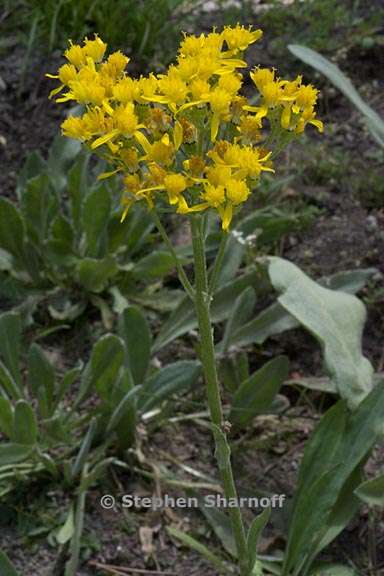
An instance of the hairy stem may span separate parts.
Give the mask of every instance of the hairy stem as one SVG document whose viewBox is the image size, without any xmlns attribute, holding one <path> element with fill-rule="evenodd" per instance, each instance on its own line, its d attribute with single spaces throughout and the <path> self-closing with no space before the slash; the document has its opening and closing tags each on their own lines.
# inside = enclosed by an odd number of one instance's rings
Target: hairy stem
<svg viewBox="0 0 384 576">
<path fill-rule="evenodd" d="M 223 413 L 220 390 L 216 367 L 215 355 L 210 314 L 210 296 L 208 292 L 208 286 L 205 255 L 203 236 L 201 228 L 201 215 L 193 215 L 191 219 L 192 237 L 195 271 L 195 304 L 199 327 L 201 350 L 201 357 L 206 385 L 207 398 L 213 426 L 216 449 L 215 453 L 219 468 L 225 496 L 228 499 L 237 499 L 237 493 L 230 460 L 230 452 L 223 425 Z M 228 508 L 237 549 L 241 576 L 247 576 L 249 568 L 248 556 L 244 525 L 241 512 L 239 507 Z"/>
</svg>

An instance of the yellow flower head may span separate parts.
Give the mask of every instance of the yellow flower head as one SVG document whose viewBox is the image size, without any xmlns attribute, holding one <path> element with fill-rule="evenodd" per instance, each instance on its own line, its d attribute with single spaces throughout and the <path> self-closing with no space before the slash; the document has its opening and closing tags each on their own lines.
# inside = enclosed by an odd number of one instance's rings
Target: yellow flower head
<svg viewBox="0 0 384 576">
<path fill-rule="evenodd" d="M 187 180 L 182 174 L 172 173 L 167 175 L 164 179 L 164 187 L 167 192 L 169 197 L 169 201 L 171 205 L 177 204 L 180 195 L 187 187 Z"/>
<path fill-rule="evenodd" d="M 134 107 L 133 103 L 128 103 L 124 106 L 121 106 L 114 111 L 113 118 L 113 123 L 115 128 L 123 135 L 128 138 L 132 137 L 134 133 L 138 126 L 138 119 L 134 111 Z"/>
<path fill-rule="evenodd" d="M 245 202 L 248 198 L 250 191 L 246 184 L 243 180 L 229 179 L 226 184 L 226 194 L 228 199 L 235 205 Z"/>
<path fill-rule="evenodd" d="M 249 45 L 253 43 L 259 39 L 262 35 L 262 30 L 259 29 L 254 31 L 251 30 L 251 27 L 247 28 L 238 24 L 235 28 L 226 25 L 222 33 L 222 37 L 227 44 L 230 50 L 239 51 L 243 51 L 247 49 Z"/>
<path fill-rule="evenodd" d="M 78 117 L 71 116 L 64 120 L 61 125 L 63 135 L 74 139 L 78 139 L 84 141 L 90 138 L 91 134 L 87 128 L 82 118 Z"/>
<path fill-rule="evenodd" d="M 121 77 L 129 61 L 129 58 L 119 51 L 113 53 L 108 57 L 107 61 L 102 64 L 100 71 L 104 74 L 114 79 L 117 79 Z"/>
<path fill-rule="evenodd" d="M 112 170 L 101 176 L 107 177 L 117 172 L 122 173 L 124 181 L 123 218 L 134 201 L 145 200 L 150 210 L 156 207 L 156 198 L 161 197 L 180 215 L 214 208 L 218 214 L 224 230 L 228 229 L 237 207 L 244 203 L 255 188 L 264 170 L 273 172 L 272 161 L 290 140 L 299 137 L 309 123 L 322 132 L 323 124 L 316 116 L 317 89 L 310 85 L 303 85 L 301 75 L 293 80 L 280 79 L 274 69 L 258 67 L 253 68 L 250 77 L 255 87 L 254 94 L 242 94 L 242 87 L 246 82 L 247 64 L 242 53 L 262 36 L 261 31 L 237 24 L 209 34 L 191 35 L 184 34 L 175 62 L 162 74 L 133 78 L 125 71 L 129 60 L 120 50 L 105 56 L 107 46 L 97 35 L 76 46 L 71 41 L 64 55 L 67 61 L 59 69 L 57 75 L 46 75 L 58 80 L 59 86 L 51 91 L 50 97 L 62 92 L 56 102 L 74 101 L 85 107 L 82 117 L 70 116 L 62 124 L 63 134 L 81 141 L 112 165 Z"/>
<path fill-rule="evenodd" d="M 215 185 L 207 183 L 204 188 L 203 194 L 202 195 L 202 199 L 206 202 L 211 206 L 215 208 L 221 205 L 225 202 L 225 190 L 223 185 Z"/>
<path fill-rule="evenodd" d="M 84 42 L 83 52 L 95 62 L 100 62 L 103 58 L 104 54 L 106 50 L 107 46 L 96 34 L 94 40 L 90 40 L 86 38 Z"/>
<path fill-rule="evenodd" d="M 59 79 L 63 85 L 68 86 L 70 82 L 76 80 L 77 76 L 77 71 L 74 65 L 72 64 L 65 64 L 59 68 L 59 71 L 58 75 Z"/>
<path fill-rule="evenodd" d="M 70 46 L 64 53 L 64 55 L 69 62 L 77 68 L 79 69 L 86 64 L 86 60 L 87 56 L 84 50 L 81 46 L 72 44 L 70 41 Z"/>
<path fill-rule="evenodd" d="M 308 108 L 312 108 L 316 103 L 318 94 L 318 90 L 310 85 L 305 86 L 301 86 L 297 91 L 295 95 L 295 101 L 298 107 L 305 109 Z"/>
<path fill-rule="evenodd" d="M 133 79 L 129 77 L 125 77 L 113 85 L 112 93 L 114 98 L 119 102 L 123 104 L 127 104 L 128 102 L 132 102 L 138 99 L 140 95 L 140 86 L 137 80 Z"/>
<path fill-rule="evenodd" d="M 275 71 L 272 69 L 256 67 L 250 75 L 250 76 L 259 91 L 261 91 L 266 84 L 273 83 L 275 79 Z"/>
</svg>

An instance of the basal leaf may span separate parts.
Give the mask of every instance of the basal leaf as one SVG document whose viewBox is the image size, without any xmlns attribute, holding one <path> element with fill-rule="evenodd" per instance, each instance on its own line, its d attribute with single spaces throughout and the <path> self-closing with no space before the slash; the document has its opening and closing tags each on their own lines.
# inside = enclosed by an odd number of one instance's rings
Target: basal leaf
<svg viewBox="0 0 384 576">
<path fill-rule="evenodd" d="M 354 296 L 346 293 L 327 289 L 312 280 L 291 262 L 275 257 L 270 257 L 269 273 L 272 283 L 277 291 L 281 293 L 278 302 L 298 321 L 318 339 L 324 351 L 325 363 L 331 377 L 334 381 L 341 397 L 345 398 L 351 407 L 356 407 L 372 389 L 373 383 L 373 369 L 369 361 L 362 355 L 361 344 L 362 332 L 366 317 L 366 312 L 363 303 Z"/>
</svg>

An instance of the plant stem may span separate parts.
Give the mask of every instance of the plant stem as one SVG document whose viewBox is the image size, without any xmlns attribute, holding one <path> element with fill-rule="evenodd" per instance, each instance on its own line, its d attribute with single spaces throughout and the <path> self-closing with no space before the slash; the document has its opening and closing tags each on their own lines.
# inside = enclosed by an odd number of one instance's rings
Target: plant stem
<svg viewBox="0 0 384 576">
<path fill-rule="evenodd" d="M 210 296 L 208 292 L 208 286 L 205 254 L 200 215 L 193 215 L 191 219 L 192 239 L 195 270 L 195 304 L 200 334 L 201 356 L 206 384 L 207 399 L 214 431 L 216 454 L 225 496 L 227 500 L 238 499 L 230 461 L 230 452 L 223 425 L 223 413 L 220 390 L 216 367 L 215 355 L 210 314 Z M 238 555 L 241 576 L 247 576 L 249 567 L 247 548 L 244 525 L 239 506 L 228 508 Z"/>
<path fill-rule="evenodd" d="M 190 297 L 193 302 L 195 298 L 194 290 L 192 286 L 187 277 L 183 267 L 180 262 L 177 255 L 164 227 L 163 226 L 159 217 L 156 211 L 152 209 L 151 214 L 162 238 L 173 258 L 178 274 L 180 281 L 189 297 Z"/>
</svg>

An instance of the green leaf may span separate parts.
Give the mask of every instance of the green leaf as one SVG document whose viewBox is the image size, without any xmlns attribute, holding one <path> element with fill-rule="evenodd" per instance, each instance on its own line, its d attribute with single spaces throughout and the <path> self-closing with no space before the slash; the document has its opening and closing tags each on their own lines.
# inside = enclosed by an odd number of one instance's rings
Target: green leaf
<svg viewBox="0 0 384 576">
<path fill-rule="evenodd" d="M 178 361 L 161 369 L 147 380 L 144 384 L 141 391 L 138 403 L 138 409 L 143 413 L 148 411 L 165 400 L 175 393 L 179 393 L 188 389 L 197 381 L 201 373 L 201 364 L 197 361 Z"/>
<path fill-rule="evenodd" d="M 316 567 L 312 572 L 311 570 L 310 576 L 358 576 L 355 570 L 349 567 L 344 566 L 339 564 L 331 564 L 321 563 L 319 567 Z"/>
<path fill-rule="evenodd" d="M 67 180 L 68 168 L 70 164 L 79 153 L 82 144 L 78 141 L 58 135 L 55 139 L 49 151 L 49 155 L 47 165 L 49 174 L 51 181 L 54 186 L 57 193 L 63 192 L 67 184 Z"/>
<path fill-rule="evenodd" d="M 23 395 L 9 371 L 0 359 L 0 384 L 3 389 L 6 393 L 9 396 L 13 399 L 20 399 Z"/>
<path fill-rule="evenodd" d="M 176 538 L 182 542 L 183 544 L 196 551 L 204 557 L 219 570 L 219 573 L 233 573 L 226 565 L 221 558 L 216 555 L 212 552 L 204 545 L 189 535 L 179 530 L 174 527 L 167 527 L 167 531 L 171 536 Z"/>
<path fill-rule="evenodd" d="M 69 220 L 61 214 L 58 214 L 53 220 L 51 228 L 51 232 L 52 238 L 62 246 L 63 250 L 65 249 L 70 252 L 72 251 L 74 240 L 74 231 L 71 224 Z"/>
<path fill-rule="evenodd" d="M 20 269 L 24 269 L 25 259 L 25 232 L 24 223 L 19 211 L 17 209 L 9 200 L 3 197 L 0 197 L 0 248 L 10 253 L 14 260 L 14 265 Z"/>
<path fill-rule="evenodd" d="M 271 360 L 241 384 L 234 396 L 232 403 L 229 419 L 237 426 L 243 426 L 248 422 L 253 419 L 255 415 L 265 413 L 270 407 L 283 382 L 287 378 L 289 369 L 289 362 L 286 356 L 280 356 Z"/>
<path fill-rule="evenodd" d="M 362 480 L 363 465 L 359 464 L 356 468 L 350 475 L 344 483 L 334 504 L 325 524 L 319 534 L 317 546 L 308 557 L 306 563 L 309 566 L 322 550 L 327 547 L 329 543 L 333 541 L 351 521 L 360 508 L 360 501 L 353 493 Z"/>
<path fill-rule="evenodd" d="M 252 522 L 247 535 L 247 546 L 250 562 L 250 570 L 252 571 L 255 565 L 257 558 L 257 546 L 259 538 L 267 523 L 270 517 L 271 512 L 271 508 L 269 507 L 264 509 L 262 513 L 257 516 Z"/>
<path fill-rule="evenodd" d="M 49 177 L 45 174 L 41 174 L 28 182 L 22 196 L 22 200 L 21 204 L 28 236 L 37 249 L 42 250 L 43 241 L 48 237 L 48 229 L 51 223 L 57 215 L 59 207 L 57 198 L 55 194 L 51 189 L 49 183 Z"/>
<path fill-rule="evenodd" d="M 99 339 L 92 349 L 91 357 L 82 376 L 80 389 L 76 404 L 87 395 L 90 389 L 94 387 L 100 396 L 107 401 L 111 399 L 111 391 L 118 378 L 120 370 L 123 365 L 125 350 L 122 340 L 116 336 L 111 334 L 107 334 Z"/>
<path fill-rule="evenodd" d="M 12 437 L 14 428 L 14 420 L 13 409 L 11 404 L 7 398 L 0 396 L 0 432 L 7 436 L 9 439 Z"/>
<path fill-rule="evenodd" d="M 85 233 L 87 245 L 87 249 L 86 253 L 88 257 L 95 258 L 105 256 L 107 227 L 111 210 L 111 197 L 109 192 L 105 186 L 101 186 L 92 190 L 88 195 L 84 203 L 83 214 L 83 228 Z"/>
<path fill-rule="evenodd" d="M 228 471 L 231 465 L 230 462 L 231 451 L 226 437 L 222 430 L 216 425 L 212 424 L 211 426 L 215 440 L 215 455 L 218 466 L 220 471 Z"/>
<path fill-rule="evenodd" d="M 3 466 L 19 463 L 26 460 L 32 452 L 33 448 L 31 445 L 22 445 L 14 443 L 4 443 L 0 445 L 0 467 Z"/>
<path fill-rule="evenodd" d="M 19 400 L 16 404 L 14 414 L 14 429 L 12 439 L 16 444 L 29 445 L 34 445 L 37 440 L 38 431 L 36 415 L 30 404 L 24 400 Z"/>
<path fill-rule="evenodd" d="M 67 392 L 73 384 L 79 377 L 82 371 L 83 364 L 81 362 L 81 366 L 73 368 L 66 372 L 58 388 L 55 398 L 55 409 L 56 409 L 65 396 Z"/>
<path fill-rule="evenodd" d="M 8 558 L 4 552 L 0 551 L 0 570 L 1 576 L 20 576 L 19 574 L 13 566 Z"/>
<path fill-rule="evenodd" d="M 238 296 L 234 303 L 232 311 L 226 324 L 222 341 L 218 347 L 218 348 L 221 353 L 225 353 L 228 349 L 232 334 L 248 320 L 252 313 L 255 305 L 256 299 L 255 291 L 252 287 L 248 287 Z"/>
<path fill-rule="evenodd" d="M 366 396 L 373 387 L 373 369 L 369 361 L 361 353 L 361 342 L 362 332 L 366 317 L 364 304 L 352 295 L 327 289 L 314 282 L 292 263 L 278 257 L 270 257 L 269 272 L 272 284 L 278 291 L 282 293 L 278 300 L 281 305 L 318 339 L 324 351 L 325 363 L 331 377 L 335 382 L 340 395 L 345 398 L 351 407 L 356 407 Z"/>
<path fill-rule="evenodd" d="M 82 471 L 87 459 L 95 434 L 97 426 L 95 425 L 97 424 L 96 419 L 92 419 L 91 423 L 83 440 L 76 458 L 72 465 L 71 472 L 71 476 L 74 480 L 78 474 Z"/>
<path fill-rule="evenodd" d="M 234 300 L 249 286 L 261 288 L 263 284 L 261 280 L 259 272 L 253 271 L 242 276 L 228 283 L 217 291 L 214 295 L 211 307 L 211 316 L 213 322 L 218 322 L 228 318 L 232 310 Z M 197 320 L 195 312 L 188 297 L 186 297 L 180 303 L 171 315 L 168 320 L 164 323 L 154 344 L 153 351 L 156 352 L 178 337 L 197 327 Z"/>
<path fill-rule="evenodd" d="M 298 45 L 289 45 L 288 48 L 292 53 L 303 61 L 322 73 L 348 98 L 367 120 L 368 126 L 373 133 L 378 136 L 380 140 L 384 140 L 384 121 L 360 96 L 347 76 L 334 64 L 315 51 L 307 47 Z"/>
<path fill-rule="evenodd" d="M 263 344 L 269 337 L 297 327 L 301 324 L 292 316 L 277 301 L 264 310 L 253 319 L 238 329 L 230 336 L 229 345 L 246 346 L 252 343 Z M 326 277 L 319 279 L 318 283 L 325 287 L 335 290 L 340 290 L 353 294 L 357 292 L 364 287 L 369 278 L 376 272 L 375 268 L 345 271 Z"/>
<path fill-rule="evenodd" d="M 69 541 L 72 537 L 74 533 L 75 529 L 74 516 L 74 506 L 72 505 L 69 510 L 67 518 L 65 522 L 56 533 L 56 539 L 59 545 L 63 545 Z"/>
<path fill-rule="evenodd" d="M 22 396 L 22 389 L 19 359 L 21 340 L 21 320 L 19 314 L 12 312 L 7 312 L 0 315 L 0 354 L 2 357 L 6 366 L 14 380 L 21 396 Z"/>
<path fill-rule="evenodd" d="M 200 498 L 199 501 L 199 507 L 217 537 L 225 549 L 233 558 L 237 558 L 237 554 L 236 543 L 233 535 L 230 518 L 221 510 L 213 506 L 209 506 L 205 505 L 204 500 Z"/>
<path fill-rule="evenodd" d="M 90 292 L 99 293 L 105 289 L 111 279 L 115 276 L 118 271 L 118 268 L 115 259 L 111 256 L 107 256 L 102 259 L 84 258 L 78 262 L 77 269 L 77 275 L 78 281 L 84 289 Z"/>
<path fill-rule="evenodd" d="M 116 414 L 116 419 L 118 414 L 124 413 L 123 417 L 114 426 L 118 439 L 119 449 L 124 450 L 129 448 L 134 444 L 136 436 L 137 411 L 136 408 L 136 392 L 130 400 L 125 399 L 129 392 L 135 388 L 135 385 L 130 370 L 126 367 L 122 372 L 112 392 L 112 397 L 111 406 L 108 407 L 109 414 L 113 413 L 121 405 L 120 409 Z M 136 391 L 141 387 L 136 386 Z"/>
<path fill-rule="evenodd" d="M 156 250 L 136 262 L 132 272 L 135 279 L 143 281 L 158 277 L 162 277 L 168 274 L 174 267 L 174 260 L 172 255 L 168 252 Z"/>
<path fill-rule="evenodd" d="M 113 412 L 107 426 L 106 431 L 106 436 L 110 433 L 121 424 L 124 419 L 132 414 L 132 407 L 134 407 L 134 403 L 137 395 L 141 390 L 141 386 L 136 386 L 129 390 L 122 399 L 116 407 Z M 126 422 L 125 424 L 128 429 L 130 426 L 130 422 Z"/>
<path fill-rule="evenodd" d="M 355 493 L 362 501 L 372 506 L 377 506 L 384 507 L 384 472 L 374 478 L 367 480 L 361 484 L 356 488 Z"/>
<path fill-rule="evenodd" d="M 39 388 L 44 389 L 48 412 L 41 414 L 45 417 L 50 416 L 53 404 L 53 397 L 55 386 L 55 372 L 53 367 L 47 358 L 42 348 L 38 344 L 33 343 L 30 348 L 28 354 L 28 381 L 32 394 L 36 399 L 39 395 Z"/>
<path fill-rule="evenodd" d="M 85 196 L 88 191 L 88 184 L 87 179 L 88 171 L 88 167 L 90 156 L 89 154 L 80 154 L 78 159 L 68 172 L 68 184 L 67 188 L 70 202 L 71 218 L 77 239 L 79 240 L 82 232 L 81 227 L 84 200 Z"/>
<path fill-rule="evenodd" d="M 123 311 L 119 318 L 119 335 L 124 340 L 126 349 L 126 365 L 129 369 L 136 384 L 140 384 L 144 382 L 149 365 L 151 350 L 151 335 L 148 323 L 139 308 L 134 306 L 130 306 Z"/>
<path fill-rule="evenodd" d="M 382 431 L 382 422 L 384 415 L 384 384 L 382 380 L 351 414 L 349 415 L 344 401 L 340 401 L 324 414 L 306 446 L 300 470 L 285 559 L 283 575 L 294 574 L 298 574 L 304 563 L 311 559 L 326 539 L 327 543 L 330 541 L 328 531 L 337 535 L 340 518 L 345 518 L 345 514 L 338 512 L 335 506 L 342 496 L 346 483 L 351 482 L 349 491 L 351 495 L 355 485 L 353 474 L 357 467 L 363 463 Z"/>
<path fill-rule="evenodd" d="M 16 190 L 16 194 L 19 201 L 20 201 L 25 187 L 28 181 L 33 178 L 41 174 L 46 171 L 47 166 L 45 161 L 41 155 L 39 151 L 33 151 L 28 154 L 21 170 L 19 173 L 18 178 Z"/>
</svg>

